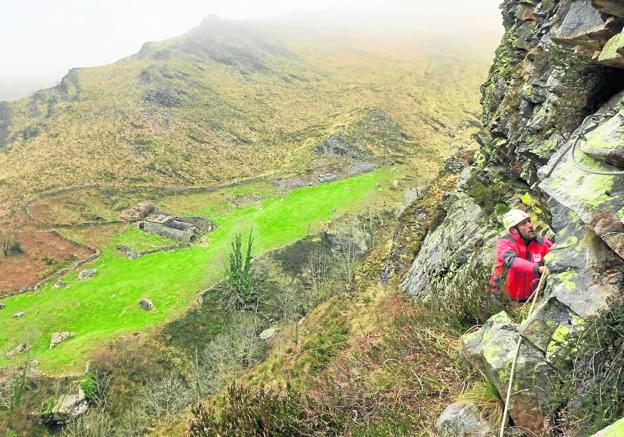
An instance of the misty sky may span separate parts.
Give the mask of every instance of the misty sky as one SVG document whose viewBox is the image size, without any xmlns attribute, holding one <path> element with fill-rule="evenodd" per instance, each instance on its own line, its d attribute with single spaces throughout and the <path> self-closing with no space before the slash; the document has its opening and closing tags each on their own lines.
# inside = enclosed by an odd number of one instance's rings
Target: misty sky
<svg viewBox="0 0 624 437">
<path fill-rule="evenodd" d="M 296 15 L 344 17 L 345 21 L 365 16 L 378 18 L 387 22 L 397 21 L 397 26 L 411 27 L 428 26 L 452 34 L 454 26 L 474 27 L 475 38 L 479 32 L 500 27 L 499 0 L 254 0 L 178 0 L 174 1 L 156 0 L 22 0 L 3 3 L 0 19 L 0 52 L 3 58 L 0 67 L 0 100 L 11 99 L 27 95 L 40 88 L 55 85 L 69 68 L 107 64 L 136 52 L 144 42 L 165 39 L 182 34 L 198 24 L 204 16 L 213 15 L 232 19 Z"/>
</svg>

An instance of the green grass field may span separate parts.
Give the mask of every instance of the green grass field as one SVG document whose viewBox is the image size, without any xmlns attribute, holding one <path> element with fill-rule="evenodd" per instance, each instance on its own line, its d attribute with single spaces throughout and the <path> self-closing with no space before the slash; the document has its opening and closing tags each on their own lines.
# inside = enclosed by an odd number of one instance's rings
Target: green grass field
<svg viewBox="0 0 624 437">
<path fill-rule="evenodd" d="M 65 288 L 53 289 L 50 284 L 39 292 L 19 295 L 4 300 L 6 308 L 0 312 L 0 367 L 5 367 L 27 359 L 27 353 L 8 361 L 4 353 L 12 349 L 20 342 L 30 342 L 33 347 L 28 357 L 39 360 L 41 369 L 48 373 L 59 374 L 83 369 L 89 353 L 116 337 L 156 326 L 177 316 L 193 302 L 197 292 L 210 286 L 223 276 L 225 262 L 231 240 L 237 232 L 246 233 L 252 229 L 256 237 L 255 251 L 259 253 L 280 247 L 303 237 L 311 230 L 319 230 L 322 223 L 345 213 L 363 211 L 370 207 L 379 208 L 392 197 L 388 188 L 395 173 L 388 169 L 381 169 L 364 175 L 331 183 L 298 189 L 283 196 L 268 194 L 260 203 L 226 207 L 223 199 L 214 197 L 215 205 L 203 204 L 198 197 L 187 211 L 180 209 L 178 213 L 212 211 L 210 218 L 217 222 L 218 228 L 206 238 L 203 244 L 172 252 L 162 252 L 131 260 L 122 256 L 114 247 L 119 244 L 150 246 L 162 244 L 157 237 L 146 236 L 130 226 L 114 237 L 102 248 L 102 257 L 90 266 L 99 270 L 94 278 L 79 282 L 76 272 L 67 276 Z M 74 331 L 76 336 L 53 349 L 48 348 L 51 334 L 56 331 Z M 154 311 L 146 312 L 139 308 L 138 301 L 143 297 L 151 297 L 156 307 Z M 18 311 L 26 311 L 26 315 L 18 320 L 11 317 Z"/>
</svg>

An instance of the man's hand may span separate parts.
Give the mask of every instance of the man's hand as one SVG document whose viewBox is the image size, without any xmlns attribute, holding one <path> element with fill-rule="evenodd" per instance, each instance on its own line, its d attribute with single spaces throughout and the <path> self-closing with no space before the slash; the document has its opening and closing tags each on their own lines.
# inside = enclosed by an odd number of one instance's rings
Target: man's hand
<svg viewBox="0 0 624 437">
<path fill-rule="evenodd" d="M 544 266 L 540 266 L 539 269 L 539 273 L 543 275 L 544 273 L 547 277 L 550 273 L 548 267 Z"/>
</svg>

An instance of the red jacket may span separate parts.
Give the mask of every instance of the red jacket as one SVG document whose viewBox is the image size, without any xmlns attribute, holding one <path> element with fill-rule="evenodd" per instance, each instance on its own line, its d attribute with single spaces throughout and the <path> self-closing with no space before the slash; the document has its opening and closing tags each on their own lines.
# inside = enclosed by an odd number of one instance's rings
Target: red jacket
<svg viewBox="0 0 624 437">
<path fill-rule="evenodd" d="M 540 279 L 539 267 L 544 264 L 544 257 L 549 251 L 553 244 L 548 238 L 538 237 L 527 244 L 516 229 L 512 229 L 508 235 L 498 240 L 496 248 L 496 263 L 493 269 L 490 284 L 495 292 L 498 292 L 501 288 L 508 293 L 512 300 L 526 300 L 530 298 Z"/>
</svg>

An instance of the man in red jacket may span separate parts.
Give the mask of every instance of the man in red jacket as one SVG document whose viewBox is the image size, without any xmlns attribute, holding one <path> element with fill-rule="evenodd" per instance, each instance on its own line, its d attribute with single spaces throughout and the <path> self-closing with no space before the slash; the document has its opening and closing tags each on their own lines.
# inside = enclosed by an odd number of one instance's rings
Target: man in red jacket
<svg viewBox="0 0 624 437">
<path fill-rule="evenodd" d="M 507 292 L 510 298 L 515 301 L 525 301 L 529 299 L 539 283 L 540 277 L 545 270 L 548 274 L 548 269 L 544 265 L 544 257 L 549 251 L 553 244 L 547 237 L 537 237 L 530 218 L 526 212 L 516 209 L 512 209 L 503 217 L 503 222 L 509 234 L 498 240 L 496 248 L 496 261 L 490 281 L 493 290 L 496 294 L 501 290 Z"/>
</svg>

